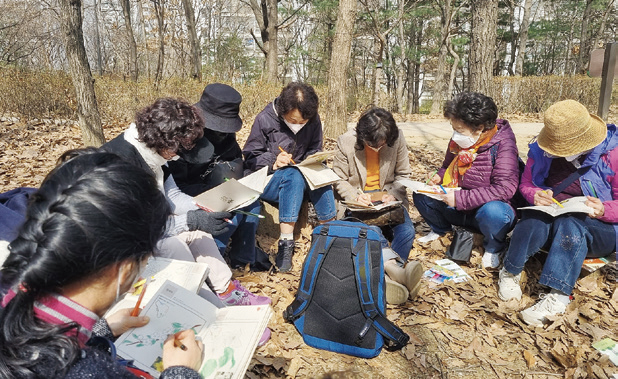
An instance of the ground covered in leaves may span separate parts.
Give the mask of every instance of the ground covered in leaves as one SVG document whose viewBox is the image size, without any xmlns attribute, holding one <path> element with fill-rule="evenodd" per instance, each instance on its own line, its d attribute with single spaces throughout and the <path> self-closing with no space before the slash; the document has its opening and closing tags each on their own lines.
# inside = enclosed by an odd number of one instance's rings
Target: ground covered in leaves
<svg viewBox="0 0 618 379">
<path fill-rule="evenodd" d="M 575 299 L 564 314 L 553 318 L 547 327 L 531 328 L 519 320 L 517 312 L 535 303 L 543 289 L 537 284 L 543 257 L 534 257 L 526 266 L 524 280 L 524 298 L 520 301 L 503 302 L 497 298 L 498 273 L 480 268 L 481 246 L 475 247 L 471 263 L 462 267 L 473 279 L 465 283 L 457 284 L 447 282 L 439 285 L 426 282 L 417 298 L 397 307 L 388 306 L 387 316 L 411 336 L 410 342 L 402 351 L 391 352 L 384 351 L 375 359 L 361 359 L 314 349 L 307 346 L 291 324 L 284 322 L 282 312 L 292 302 L 300 277 L 300 268 L 309 247 L 311 224 L 300 230 L 293 270 L 288 274 L 238 271 L 234 274 L 251 291 L 272 297 L 275 314 L 269 325 L 273 331 L 271 340 L 263 347 L 258 349 L 246 375 L 251 378 L 269 377 L 274 378 L 501 378 L 606 378 L 618 373 L 618 368 L 590 345 L 608 336 L 618 342 L 618 304 L 617 273 L 615 268 L 606 267 L 580 279 L 574 292 Z M 5 121 L 0 124 L 0 193 L 23 185 L 37 187 L 63 151 L 81 146 L 80 129 L 73 122 L 35 121 L 27 123 Z M 427 150 L 425 146 L 411 146 L 410 158 L 416 180 L 423 180 L 441 161 L 444 152 Z M 423 247 L 416 242 L 409 259 L 420 261 L 426 270 L 437 260 L 443 258 L 451 237 L 446 236 Z M 411 212 L 419 237 L 428 232 L 428 227 L 413 207 Z M 108 141 L 127 127 L 123 125 L 106 125 L 105 133 Z M 261 246 L 274 252 L 274 239 L 264 236 L 257 236 Z M 249 119 L 239 135 L 239 140 L 244 141 L 250 126 Z M 399 117 L 403 120 L 423 121 L 414 117 Z"/>
</svg>

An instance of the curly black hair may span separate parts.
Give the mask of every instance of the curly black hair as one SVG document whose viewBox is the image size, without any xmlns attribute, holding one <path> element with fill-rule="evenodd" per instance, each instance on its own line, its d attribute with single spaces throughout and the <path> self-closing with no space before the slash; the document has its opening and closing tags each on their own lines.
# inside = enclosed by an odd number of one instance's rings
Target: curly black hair
<svg viewBox="0 0 618 379">
<path fill-rule="evenodd" d="M 277 112 L 280 117 L 297 108 L 305 120 L 312 120 L 317 114 L 319 103 L 319 99 L 312 86 L 298 82 L 291 82 L 286 86 L 284 87 L 275 102 L 275 107 Z"/>
<path fill-rule="evenodd" d="M 383 108 L 373 107 L 363 113 L 358 122 L 356 128 L 356 139 L 355 150 L 363 150 L 366 142 L 369 146 L 376 147 L 380 142 L 385 141 L 388 146 L 392 147 L 397 139 L 399 134 L 399 130 L 391 113 Z"/>
<path fill-rule="evenodd" d="M 136 125 L 140 141 L 145 143 L 147 147 L 151 148 L 160 153 L 165 150 L 170 150 L 177 153 L 181 148 L 189 151 L 195 144 L 196 140 L 203 136 L 204 122 L 195 108 L 184 100 L 172 98 L 160 98 L 151 105 L 144 108 L 139 111 L 136 116 Z"/>
<path fill-rule="evenodd" d="M 498 111 L 495 103 L 492 98 L 476 92 L 463 92 L 454 96 L 452 100 L 447 101 L 445 105 L 443 115 L 450 120 L 454 119 L 459 120 L 475 131 L 481 130 L 483 131 L 488 130 L 494 127 L 498 116 Z"/>
</svg>

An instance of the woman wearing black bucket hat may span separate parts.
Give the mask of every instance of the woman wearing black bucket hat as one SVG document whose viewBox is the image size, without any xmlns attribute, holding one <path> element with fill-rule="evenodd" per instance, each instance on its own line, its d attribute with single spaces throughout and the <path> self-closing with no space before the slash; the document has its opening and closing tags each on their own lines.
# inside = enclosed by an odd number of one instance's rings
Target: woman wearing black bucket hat
<svg viewBox="0 0 618 379">
<path fill-rule="evenodd" d="M 586 107 L 574 100 L 564 100 L 551 105 L 544 114 L 544 126 L 535 142 L 530 145 L 526 167 L 521 180 L 520 191 L 530 204 L 546 206 L 577 196 L 587 196 L 585 203 L 589 208 L 588 213 L 567 213 L 554 217 L 538 210 L 524 209 L 521 220 L 515 226 L 508 251 L 504 260 L 504 266 L 499 275 L 499 297 L 505 301 L 522 298 L 521 273 L 527 260 L 543 248 L 548 252 L 539 281 L 552 290 L 549 294 L 540 294 L 541 301 L 519 313 L 528 325 L 541 326 L 550 317 L 564 312 L 571 300 L 571 293 L 579 276 L 584 259 L 609 255 L 615 251 L 618 228 L 618 145 L 618 135 L 615 124 L 604 124 L 602 119 L 589 113 Z"/>
<path fill-rule="evenodd" d="M 199 101 L 193 106 L 204 121 L 204 135 L 192 150 L 179 152 L 180 159 L 168 163 L 170 171 L 180 189 L 189 196 L 195 196 L 214 187 L 231 178 L 238 179 L 243 176 L 243 165 L 242 152 L 235 135 L 243 126 L 239 113 L 242 97 L 240 93 L 230 86 L 220 83 L 213 83 L 206 86 Z M 235 212 L 227 231 L 214 237 L 222 256 L 230 243 L 228 255 L 232 267 L 244 267 L 247 263 L 256 271 L 268 270 L 270 266 L 267 254 L 257 246 L 255 237 L 259 221 L 257 217 Z M 261 207 L 259 201 L 255 202 L 239 210 L 253 214 L 259 214 Z"/>
</svg>

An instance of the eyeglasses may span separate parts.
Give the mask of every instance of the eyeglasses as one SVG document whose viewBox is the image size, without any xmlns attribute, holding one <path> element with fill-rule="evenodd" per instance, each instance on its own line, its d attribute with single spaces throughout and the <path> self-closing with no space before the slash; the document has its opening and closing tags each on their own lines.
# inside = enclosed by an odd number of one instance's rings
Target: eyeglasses
<svg viewBox="0 0 618 379">
<path fill-rule="evenodd" d="M 379 150 L 380 149 L 384 146 L 386 145 L 386 141 L 382 141 L 380 142 L 365 142 L 369 147 L 375 150 Z"/>
</svg>

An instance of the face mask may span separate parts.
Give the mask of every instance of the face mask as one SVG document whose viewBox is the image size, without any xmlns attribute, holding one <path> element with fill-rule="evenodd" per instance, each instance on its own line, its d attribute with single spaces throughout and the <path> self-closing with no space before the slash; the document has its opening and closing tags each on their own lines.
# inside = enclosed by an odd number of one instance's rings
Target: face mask
<svg viewBox="0 0 618 379">
<path fill-rule="evenodd" d="M 284 118 L 283 119 L 284 123 L 288 126 L 293 133 L 296 134 L 306 125 L 306 123 L 302 124 L 293 124 L 289 122 Z"/>
<path fill-rule="evenodd" d="M 452 136 L 452 140 L 460 147 L 464 149 L 466 149 L 474 145 L 477 141 L 479 137 L 475 137 L 464 135 L 456 131 L 454 131 Z"/>
<path fill-rule="evenodd" d="M 132 288 L 138 281 L 142 273 L 146 267 L 146 265 L 145 264 L 142 268 L 142 264 L 140 261 L 138 264 L 138 270 L 136 274 L 131 282 L 131 284 L 130 288 Z M 117 283 L 116 294 L 115 302 L 117 302 L 120 296 L 120 292 L 121 280 L 120 281 L 121 276 L 122 268 L 118 271 Z"/>
<path fill-rule="evenodd" d="M 565 158 L 568 162 L 572 162 L 576 160 L 580 157 L 586 155 L 592 151 L 592 149 L 591 149 L 574 155 L 565 157 Z"/>
</svg>

